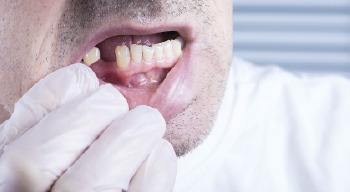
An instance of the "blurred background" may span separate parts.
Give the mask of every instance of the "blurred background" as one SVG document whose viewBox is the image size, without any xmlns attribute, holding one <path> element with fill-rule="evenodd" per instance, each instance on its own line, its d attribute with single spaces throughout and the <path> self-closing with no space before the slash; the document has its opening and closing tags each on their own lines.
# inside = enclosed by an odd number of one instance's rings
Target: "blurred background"
<svg viewBox="0 0 350 192">
<path fill-rule="evenodd" d="M 234 53 L 236 57 L 243 58 L 254 63 L 263 65 L 272 64 L 277 64 L 284 68 L 295 71 L 330 72 L 350 72 L 350 0 L 234 0 Z"/>
</svg>

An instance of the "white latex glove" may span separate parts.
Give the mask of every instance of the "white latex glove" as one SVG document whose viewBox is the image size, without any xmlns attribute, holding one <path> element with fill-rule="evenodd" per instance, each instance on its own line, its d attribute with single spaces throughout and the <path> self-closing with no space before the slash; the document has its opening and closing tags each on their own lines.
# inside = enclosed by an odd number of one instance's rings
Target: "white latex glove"
<svg viewBox="0 0 350 192">
<path fill-rule="evenodd" d="M 91 69 L 81 64 L 76 64 L 59 70 L 49 75 L 38 83 L 18 101 L 13 114 L 9 120 L 3 123 L 0 127 L 0 191 L 9 192 L 40 192 L 49 191 L 53 186 L 53 191 L 76 192 L 120 191 L 130 189 L 129 191 L 171 191 L 175 181 L 176 171 L 176 157 L 171 145 L 166 141 L 162 139 L 165 129 L 165 121 L 157 110 L 144 106 L 139 107 L 129 112 L 127 103 L 123 96 L 114 88 L 110 85 L 99 86 L 98 80 Z"/>
<path fill-rule="evenodd" d="M 156 191 L 163 192 L 171 191 L 175 176 L 176 171 L 175 166 L 176 158 L 171 145 L 161 138 L 165 130 L 165 122 L 159 113 L 155 110 L 145 106 L 141 106 L 131 111 L 122 120 L 113 122 L 111 126 L 103 133 L 97 141 L 93 143 L 90 147 L 56 183 L 53 189 L 54 192 L 73 192 L 82 191 L 87 192 L 104 191 L 121 191 L 128 188 L 131 179 L 149 153 L 151 153 L 134 178 L 132 184 L 131 191 L 147 191 L 152 192 Z M 145 179 L 137 178 L 141 176 Z"/>
</svg>

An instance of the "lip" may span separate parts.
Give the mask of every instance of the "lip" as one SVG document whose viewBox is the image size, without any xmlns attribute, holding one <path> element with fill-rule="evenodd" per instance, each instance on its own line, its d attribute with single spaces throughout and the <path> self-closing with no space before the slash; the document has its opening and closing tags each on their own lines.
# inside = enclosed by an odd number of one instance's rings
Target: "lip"
<svg viewBox="0 0 350 192">
<path fill-rule="evenodd" d="M 131 26 L 121 25 L 98 30 L 95 34 L 90 37 L 87 43 L 83 44 L 80 52 L 75 54 L 71 59 L 72 63 L 80 62 L 84 55 L 93 47 L 107 38 L 120 35 L 146 35 L 170 31 L 176 31 L 185 40 L 185 46 L 183 49 L 183 53 L 180 57 L 175 65 L 168 73 L 164 80 L 156 89 L 152 94 L 141 94 L 138 90 L 117 85 L 112 84 L 116 89 L 122 93 L 127 100 L 131 109 L 139 105 L 147 105 L 157 109 L 161 112 L 167 122 L 188 107 L 193 99 L 193 95 L 192 82 L 190 77 L 192 73 L 191 59 L 196 51 L 194 50 L 196 46 L 194 46 L 195 42 L 195 36 L 191 27 L 183 24 L 179 25 L 155 26 L 156 27 L 149 26 L 145 28 L 144 26 Z M 133 102 L 135 97 L 145 97 L 143 102 Z M 103 80 L 99 79 L 101 84 L 106 84 Z"/>
</svg>

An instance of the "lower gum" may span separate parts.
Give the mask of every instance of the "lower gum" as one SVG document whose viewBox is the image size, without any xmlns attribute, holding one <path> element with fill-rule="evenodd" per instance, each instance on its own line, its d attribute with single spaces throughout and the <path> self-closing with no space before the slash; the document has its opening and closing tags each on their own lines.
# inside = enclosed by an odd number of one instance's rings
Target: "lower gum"
<svg viewBox="0 0 350 192">
<path fill-rule="evenodd" d="M 145 73 L 146 72 L 136 74 L 131 76 L 132 77 L 128 77 L 121 82 L 121 85 L 130 88 L 141 88 L 139 87 L 148 88 L 152 88 L 156 87 L 162 83 L 166 76 L 169 70 L 161 69 L 154 69 L 149 72 Z"/>
</svg>

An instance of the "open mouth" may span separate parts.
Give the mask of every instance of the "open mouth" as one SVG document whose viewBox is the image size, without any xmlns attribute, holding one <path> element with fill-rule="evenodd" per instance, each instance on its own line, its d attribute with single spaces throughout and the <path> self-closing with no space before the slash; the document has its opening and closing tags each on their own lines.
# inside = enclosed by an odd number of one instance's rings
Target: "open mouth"
<svg viewBox="0 0 350 192">
<path fill-rule="evenodd" d="M 183 37 L 177 31 L 167 31 L 157 33 L 141 35 L 128 35 L 124 34 L 120 35 L 110 36 L 99 42 L 88 51 L 83 58 L 82 62 L 91 67 L 99 79 L 101 84 L 110 83 L 124 95 L 128 102 L 130 109 L 140 105 L 148 105 L 158 109 L 167 120 L 171 119 L 177 114 L 186 108 L 192 98 L 189 76 L 190 68 L 187 64 L 190 57 L 189 50 L 189 46 Z"/>
</svg>

